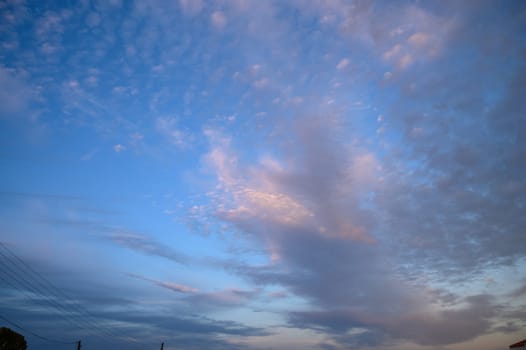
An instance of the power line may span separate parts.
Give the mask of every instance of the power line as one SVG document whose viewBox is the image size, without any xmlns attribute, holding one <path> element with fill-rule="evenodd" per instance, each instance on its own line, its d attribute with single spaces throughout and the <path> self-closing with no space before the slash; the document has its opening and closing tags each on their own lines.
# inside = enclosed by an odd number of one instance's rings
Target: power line
<svg viewBox="0 0 526 350">
<path fill-rule="evenodd" d="M 13 269 L 7 264 L 3 264 L 3 272 L 8 276 L 9 280 L 2 278 L 5 281 L 11 286 L 16 289 L 22 289 L 30 298 L 34 299 L 38 296 L 40 300 L 56 312 L 60 313 L 64 318 L 69 317 L 75 322 L 75 327 L 84 328 L 67 309 L 53 298 L 49 297 L 40 287 L 24 277 L 22 273 Z M 0 251 L 0 255 L 12 263 L 7 256 Z M 17 288 L 13 282 L 18 283 L 19 287 Z M 68 323 L 72 324 L 69 319 L 66 319 Z"/>
<path fill-rule="evenodd" d="M 141 342 L 132 337 L 126 337 L 130 340 L 125 340 L 120 336 L 112 331 L 101 326 L 95 316 L 93 315 L 55 286 L 48 280 L 37 272 L 10 249 L 4 243 L 0 242 L 0 247 L 12 257 L 9 257 L 0 250 L 0 254 L 12 265 L 13 269 L 5 264 L 4 265 L 9 270 L 7 274 L 25 290 L 41 297 L 44 302 L 60 313 L 64 318 L 68 318 L 75 321 L 76 326 L 82 329 L 88 328 L 93 332 L 95 328 L 99 332 L 93 334 L 99 337 L 108 339 L 117 338 L 128 343 L 132 342 L 135 345 Z M 75 309 L 75 315 L 63 305 L 55 300 L 62 299 L 67 302 L 71 309 Z M 32 280 L 25 279 L 24 275 L 29 276 Z M 13 283 L 8 282 L 8 284 L 14 287 Z M 6 268 L 4 268 L 4 272 L 6 272 Z"/>
<path fill-rule="evenodd" d="M 87 328 L 86 325 L 90 327 L 98 329 L 99 332 L 103 333 L 108 337 L 119 337 L 96 323 L 95 318 L 84 309 L 79 306 L 50 282 L 33 269 L 0 241 L 0 245 L 14 258 L 19 262 L 15 262 L 0 251 L 0 254 L 10 261 L 16 268 L 24 274 L 32 275 L 34 280 L 36 275 L 38 284 L 37 286 L 23 277 L 19 277 L 17 273 L 12 270 L 10 271 L 14 274 L 14 278 L 21 284 L 25 283 L 25 287 L 42 296 L 48 305 L 50 305 L 54 308 L 63 312 L 72 319 L 75 319 L 76 326 L 82 329 Z M 56 301 L 58 299 L 62 299 L 68 302 L 78 315 L 73 314 L 64 306 Z M 48 299 L 50 294 L 54 299 Z M 95 333 L 96 336 L 102 337 L 101 335 Z M 21 278 L 23 282 L 20 282 Z"/>
<path fill-rule="evenodd" d="M 76 344 L 77 342 L 78 341 L 67 342 L 45 337 L 27 329 L 1 315 L 0 314 L 0 318 L 8 323 L 12 326 L 19 329 L 20 330 L 32 335 L 43 340 L 50 342 L 62 344 Z"/>
<path fill-rule="evenodd" d="M 0 251 L 0 255 L 4 256 L 14 267 L 18 269 L 18 273 L 9 267 L 10 273 L 7 273 L 24 288 L 42 297 L 45 303 L 75 322 L 76 326 L 81 329 L 88 329 L 96 336 L 107 340 L 113 338 L 120 338 L 119 336 L 100 326 L 92 315 L 75 303 L 67 296 L 50 282 L 33 269 L 13 252 L 0 241 L 0 245 L 14 258 L 18 261 L 14 261 Z M 57 302 L 56 299 L 62 299 L 68 302 L 77 314 L 71 314 L 71 310 L 69 310 L 63 305 Z M 23 277 L 24 274 L 32 276 L 38 284 L 32 282 Z M 98 333 L 94 332 L 96 328 Z"/>
</svg>

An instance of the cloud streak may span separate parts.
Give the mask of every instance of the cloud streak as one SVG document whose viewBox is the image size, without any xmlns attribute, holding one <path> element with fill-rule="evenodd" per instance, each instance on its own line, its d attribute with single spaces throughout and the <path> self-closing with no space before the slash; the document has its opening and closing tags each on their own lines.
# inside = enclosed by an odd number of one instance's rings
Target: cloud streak
<svg viewBox="0 0 526 350">
<path fill-rule="evenodd" d="M 168 282 L 160 281 L 142 276 L 130 273 L 129 272 L 128 276 L 138 279 L 153 283 L 154 284 L 163 288 L 165 288 L 172 291 L 185 294 L 186 293 L 196 293 L 198 290 L 195 288 L 188 286 L 171 282 Z"/>
<path fill-rule="evenodd" d="M 180 264 L 185 264 L 188 260 L 185 254 L 183 254 L 168 246 L 160 243 L 146 236 L 134 233 L 123 231 L 115 231 L 108 235 L 108 239 L 116 244 L 135 251 L 145 254 L 164 258 Z"/>
</svg>

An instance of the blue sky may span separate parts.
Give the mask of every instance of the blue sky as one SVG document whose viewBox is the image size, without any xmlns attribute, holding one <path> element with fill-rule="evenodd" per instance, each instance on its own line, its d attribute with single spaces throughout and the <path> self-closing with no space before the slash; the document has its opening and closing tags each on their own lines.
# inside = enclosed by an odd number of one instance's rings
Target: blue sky
<svg viewBox="0 0 526 350">
<path fill-rule="evenodd" d="M 1 234 L 0 315 L 38 335 L 64 341 L 82 339 L 85 348 L 154 349 L 164 340 L 166 349 L 410 349 L 450 350 L 499 349 L 524 338 L 526 313 L 526 165 L 526 7 L 522 1 L 362 1 L 326 0 L 254 1 L 243 0 L 49 1 L 0 0 L 0 230 Z M 13 252 L 67 296 L 28 290 L 39 281 L 8 253 Z M 31 350 L 71 348 L 26 334 Z"/>
</svg>

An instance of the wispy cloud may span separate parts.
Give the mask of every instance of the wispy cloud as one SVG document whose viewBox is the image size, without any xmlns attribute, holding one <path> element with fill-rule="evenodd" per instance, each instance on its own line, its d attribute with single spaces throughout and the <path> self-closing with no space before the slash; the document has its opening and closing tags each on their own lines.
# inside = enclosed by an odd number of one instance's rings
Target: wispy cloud
<svg viewBox="0 0 526 350">
<path fill-rule="evenodd" d="M 491 324 L 490 319 L 495 315 L 498 308 L 490 303 L 487 296 L 474 296 L 467 299 L 467 307 L 459 309 L 444 310 L 437 313 L 415 313 L 403 315 L 398 314 L 391 318 L 384 315 L 373 315 L 353 310 L 347 311 L 343 310 L 312 312 L 297 312 L 290 315 L 290 322 L 298 327 L 312 327 L 340 334 L 355 328 L 370 329 L 364 333 L 374 335 L 385 333 L 390 337 L 408 340 L 419 344 L 435 346 L 446 345 L 470 339 L 482 334 L 489 329 Z M 372 345 L 379 345 L 383 342 L 384 338 L 380 336 Z M 349 346 L 355 341 L 348 336 Z M 363 332 L 360 337 L 364 336 Z"/>
<path fill-rule="evenodd" d="M 510 294 L 511 296 L 517 298 L 526 295 L 526 284 L 524 284 L 515 290 Z"/>
<path fill-rule="evenodd" d="M 24 115 L 29 112 L 29 106 L 34 96 L 33 92 L 27 83 L 23 81 L 21 77 L 17 77 L 15 70 L 0 66 L 0 85 L 2 86 L 9 87 L 9 89 L 3 89 L 0 93 L 0 117 L 15 120 L 20 118 Z"/>
<path fill-rule="evenodd" d="M 350 60 L 346 58 L 344 58 L 340 60 L 336 66 L 336 69 L 341 70 L 345 69 L 348 66 L 350 62 Z"/>
<path fill-rule="evenodd" d="M 162 257 L 178 263 L 185 263 L 189 260 L 186 255 L 169 246 L 162 244 L 151 238 L 140 234 L 124 231 L 115 230 L 106 237 L 116 244 L 136 251 L 148 255 Z"/>
<path fill-rule="evenodd" d="M 113 146 L 113 150 L 117 153 L 120 153 L 126 150 L 126 147 L 121 144 L 117 144 Z"/>
<path fill-rule="evenodd" d="M 216 11 L 212 13 L 211 17 L 211 21 L 214 27 L 215 27 L 218 29 L 223 29 L 227 23 L 227 19 L 224 13 L 220 11 Z"/>
<path fill-rule="evenodd" d="M 190 137 L 187 132 L 178 127 L 178 123 L 176 118 L 172 117 L 161 117 L 156 119 L 155 125 L 158 132 L 162 135 L 167 138 L 169 142 L 180 148 L 184 148 L 189 146 L 190 142 Z"/>
<path fill-rule="evenodd" d="M 185 14 L 190 15 L 195 15 L 197 14 L 203 9 L 204 5 L 202 0 L 194 0 L 196 1 L 188 0 L 180 0 L 179 2 L 182 9 Z"/>
<path fill-rule="evenodd" d="M 254 300 L 259 296 L 261 291 L 257 289 L 253 290 L 246 290 L 235 288 L 228 288 L 226 289 L 217 291 L 196 293 L 185 298 L 185 302 L 189 303 L 195 307 L 204 310 L 216 309 L 223 308 L 230 309 L 244 306 Z"/>
<path fill-rule="evenodd" d="M 128 273 L 127 275 L 134 278 L 150 282 L 163 288 L 165 288 L 175 292 L 182 293 L 196 293 L 198 290 L 195 288 L 188 286 L 171 282 L 160 281 L 142 276 L 136 274 Z"/>
</svg>

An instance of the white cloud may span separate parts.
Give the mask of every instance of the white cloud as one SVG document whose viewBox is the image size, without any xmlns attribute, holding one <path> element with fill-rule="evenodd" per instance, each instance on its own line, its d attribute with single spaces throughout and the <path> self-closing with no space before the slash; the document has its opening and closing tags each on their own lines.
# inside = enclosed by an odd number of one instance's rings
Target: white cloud
<svg viewBox="0 0 526 350">
<path fill-rule="evenodd" d="M 400 56 L 399 55 L 401 51 L 401 46 L 400 44 L 396 44 L 388 50 L 384 52 L 383 57 L 386 60 L 390 60 L 398 56 Z"/>
<path fill-rule="evenodd" d="M 223 29 L 225 26 L 227 22 L 227 19 L 225 15 L 222 11 L 216 11 L 212 13 L 211 17 L 211 21 L 214 27 L 218 28 L 219 29 Z"/>
<path fill-rule="evenodd" d="M 346 68 L 350 63 L 350 60 L 346 58 L 340 60 L 336 67 L 338 70 L 342 70 Z"/>
<path fill-rule="evenodd" d="M 178 122 L 176 118 L 172 117 L 160 117 L 156 119 L 155 126 L 158 132 L 168 138 L 171 143 L 180 148 L 185 147 L 189 145 L 189 135 L 184 131 L 178 127 Z"/>
<path fill-rule="evenodd" d="M 390 50 L 384 52 L 383 55 L 384 60 L 392 62 L 396 64 L 399 69 L 404 69 L 411 65 L 414 61 L 414 58 L 407 48 L 399 44 L 395 44 Z"/>
<path fill-rule="evenodd" d="M 236 187 L 239 181 L 237 171 L 237 158 L 231 154 L 230 145 L 230 139 L 224 136 L 218 131 L 211 129 L 205 129 L 204 134 L 208 139 L 212 146 L 211 150 L 204 158 L 205 163 L 215 171 L 221 186 L 230 190 Z"/>
<path fill-rule="evenodd" d="M 215 169 L 221 190 L 228 194 L 229 201 L 218 206 L 218 211 L 225 220 L 243 225 L 251 223 L 259 227 L 278 225 L 282 227 L 299 227 L 308 231 L 311 227 L 325 227 L 318 233 L 325 237 L 335 237 L 365 242 L 373 242 L 366 229 L 359 222 L 337 214 L 326 215 L 326 210 L 320 207 L 332 207 L 332 211 L 339 212 L 338 205 L 325 203 L 313 193 L 297 193 L 292 189 L 284 187 L 279 179 L 300 183 L 308 180 L 311 176 L 306 174 L 323 170 L 330 171 L 325 164 L 313 169 L 308 168 L 312 164 L 301 164 L 306 167 L 284 170 L 280 162 L 267 156 L 259 166 L 241 169 L 237 157 L 230 147 L 230 142 L 216 135 L 211 140 L 212 148 L 206 158 L 209 165 Z M 379 170 L 379 166 L 374 156 L 368 153 L 356 154 L 353 159 L 342 159 L 338 168 L 349 163 L 350 169 L 340 171 L 341 184 L 331 184 L 331 191 L 338 192 L 337 196 L 345 196 L 361 185 L 360 191 L 373 187 Z M 280 255 L 271 237 L 279 233 L 264 235 L 271 260 L 276 260 Z M 328 155 L 317 154 L 318 150 L 312 150 L 312 157 L 324 158 Z M 309 144 L 320 138 L 313 136 L 303 140 Z M 312 180 L 315 184 L 319 179 L 312 173 Z M 345 184 L 354 183 L 356 185 L 351 189 Z M 312 162 L 324 162 L 320 159 Z M 317 185 L 311 184 L 311 188 Z"/>
<path fill-rule="evenodd" d="M 304 222 L 313 214 L 300 203 L 284 193 L 274 192 L 267 192 L 247 187 L 235 192 L 237 208 L 228 210 L 223 214 L 231 220 L 257 219 L 274 221 L 281 224 L 288 225 L 297 225 Z"/>
<path fill-rule="evenodd" d="M 124 145 L 120 144 L 117 144 L 113 146 L 113 150 L 117 153 L 118 153 L 122 152 L 126 150 L 126 147 Z"/>
</svg>

